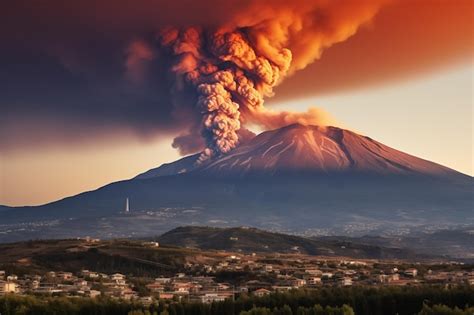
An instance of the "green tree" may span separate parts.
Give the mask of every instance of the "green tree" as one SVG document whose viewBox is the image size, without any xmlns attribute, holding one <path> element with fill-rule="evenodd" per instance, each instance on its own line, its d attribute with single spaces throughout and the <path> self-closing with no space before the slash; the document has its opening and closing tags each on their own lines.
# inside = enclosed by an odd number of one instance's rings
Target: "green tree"
<svg viewBox="0 0 474 315">
<path fill-rule="evenodd" d="M 451 308 L 445 305 L 435 305 L 431 307 L 424 304 L 422 310 L 417 314 L 420 315 L 470 315 L 474 314 L 474 307 L 465 308 L 464 310 L 457 307 Z"/>
</svg>

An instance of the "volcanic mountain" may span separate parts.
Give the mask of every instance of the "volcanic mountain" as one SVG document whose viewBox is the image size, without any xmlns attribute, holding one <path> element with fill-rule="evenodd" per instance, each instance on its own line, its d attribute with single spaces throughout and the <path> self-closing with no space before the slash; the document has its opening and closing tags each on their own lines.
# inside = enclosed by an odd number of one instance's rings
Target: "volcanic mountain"
<svg viewBox="0 0 474 315">
<path fill-rule="evenodd" d="M 244 176 L 257 173 L 264 174 L 273 174 L 297 172 L 305 172 L 327 174 L 357 173 L 395 175 L 420 175 L 444 177 L 465 177 L 464 175 L 445 167 L 410 155 L 393 149 L 367 137 L 359 135 L 354 132 L 334 127 L 306 126 L 294 124 L 280 129 L 264 132 L 236 149 L 229 154 L 217 159 L 201 165 L 196 163 L 198 155 L 189 156 L 170 164 L 166 164 L 158 168 L 151 170 L 136 177 L 138 179 L 182 173 L 193 171 L 200 174 L 219 176 L 237 175 Z"/>
<path fill-rule="evenodd" d="M 198 155 L 193 155 L 148 171 L 132 179 L 113 183 L 95 190 L 37 207 L 4 208 L 0 213 L 0 221 L 9 224 L 22 224 L 34 222 L 53 222 L 51 227 L 35 229 L 41 232 L 41 237 L 66 237 L 80 234 L 108 237 L 139 235 L 155 235 L 173 227 L 193 224 L 226 226 L 247 225 L 273 230 L 318 234 L 335 234 L 358 235 L 366 233 L 400 233 L 412 229 L 444 227 L 459 224 L 474 224 L 472 178 L 445 167 L 390 148 L 370 138 L 335 127 L 306 126 L 295 124 L 280 129 L 264 132 L 242 144 L 228 154 L 202 163 L 197 163 Z M 123 213 L 126 198 L 130 200 L 131 213 Z M 15 234 L 24 238 L 25 232 Z"/>
</svg>

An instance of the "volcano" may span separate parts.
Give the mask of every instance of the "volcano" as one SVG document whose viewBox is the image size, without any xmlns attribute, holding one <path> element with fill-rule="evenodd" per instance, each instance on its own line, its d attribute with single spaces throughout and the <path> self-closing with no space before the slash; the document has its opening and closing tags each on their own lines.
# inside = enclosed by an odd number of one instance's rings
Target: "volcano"
<svg viewBox="0 0 474 315">
<path fill-rule="evenodd" d="M 445 227 L 463 224 L 474 224 L 472 188 L 474 183 L 471 177 L 442 166 L 393 149 L 372 139 L 347 130 L 334 127 L 308 126 L 294 124 L 280 129 L 264 132 L 242 144 L 228 154 L 201 163 L 197 162 L 199 155 L 192 155 L 148 171 L 128 180 L 113 183 L 98 189 L 37 207 L 2 208 L 0 220 L 9 224 L 22 224 L 34 222 L 55 222 L 51 228 L 41 229 L 41 237 L 68 237 L 83 234 L 104 237 L 117 237 L 135 235 L 156 235 L 173 227 L 192 224 L 225 226 L 250 225 L 271 230 L 354 235 L 368 233 L 400 233 L 412 229 Z M 130 201 L 130 213 L 122 214 L 127 197 Z"/>
<path fill-rule="evenodd" d="M 280 129 L 264 132 L 226 155 L 202 165 L 196 163 L 199 155 L 193 155 L 149 171 L 136 177 L 138 180 L 152 177 L 193 172 L 203 175 L 224 176 L 247 176 L 253 174 L 265 175 L 298 172 L 304 172 L 326 174 L 348 174 L 409 175 L 431 176 L 447 178 L 467 178 L 463 174 L 438 164 L 421 159 L 388 147 L 368 137 L 362 136 L 350 131 L 334 127 L 306 126 L 299 124 L 293 124 Z"/>
</svg>

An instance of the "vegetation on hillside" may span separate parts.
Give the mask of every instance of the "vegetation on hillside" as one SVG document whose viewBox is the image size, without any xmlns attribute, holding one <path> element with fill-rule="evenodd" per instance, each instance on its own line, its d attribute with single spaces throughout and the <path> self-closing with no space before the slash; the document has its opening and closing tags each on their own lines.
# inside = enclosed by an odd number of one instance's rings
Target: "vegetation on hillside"
<svg viewBox="0 0 474 315">
<path fill-rule="evenodd" d="M 375 245 L 362 244 L 346 240 L 343 241 L 335 239 L 313 239 L 292 235 L 270 232 L 253 228 L 242 227 L 228 228 L 222 228 L 195 226 L 186 226 L 174 229 L 160 236 L 157 240 L 161 243 L 175 246 L 207 249 L 252 252 L 259 252 L 300 253 L 313 255 L 342 256 L 348 256 L 356 258 L 418 258 L 423 257 L 411 251 L 406 249 L 383 247 Z"/>
<path fill-rule="evenodd" d="M 142 245 L 143 241 L 125 240 L 118 240 L 102 241 L 95 243 L 88 243 L 82 240 L 71 239 L 73 240 L 39 240 L 9 244 L 0 244 L 0 269 L 12 274 L 21 275 L 30 273 L 42 274 L 51 270 L 60 270 L 74 272 L 78 272 L 83 269 L 88 269 L 109 274 L 117 272 L 138 277 L 145 276 L 154 277 L 165 274 L 171 274 L 181 271 L 186 259 L 198 253 L 189 249 L 170 247 L 163 247 L 153 248 Z"/>
</svg>

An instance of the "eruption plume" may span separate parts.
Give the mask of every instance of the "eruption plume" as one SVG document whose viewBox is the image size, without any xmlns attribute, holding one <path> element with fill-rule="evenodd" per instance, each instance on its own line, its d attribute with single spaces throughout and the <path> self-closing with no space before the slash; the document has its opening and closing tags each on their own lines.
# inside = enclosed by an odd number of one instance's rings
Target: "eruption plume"
<svg viewBox="0 0 474 315">
<path fill-rule="evenodd" d="M 278 112 L 270 111 L 264 107 L 264 98 L 272 96 L 274 87 L 281 82 L 284 77 L 304 67 L 320 57 L 323 49 L 346 39 L 355 33 L 359 26 L 368 21 L 375 15 L 383 1 L 358 1 L 350 2 L 319 0 L 289 4 L 277 1 L 274 6 L 262 1 L 248 6 L 223 25 L 208 27 L 172 27 L 161 30 L 158 36 L 160 51 L 172 59 L 171 71 L 175 79 L 173 87 L 177 91 L 191 86 L 196 94 L 195 106 L 202 116 L 200 125 L 201 133 L 205 140 L 205 146 L 200 161 L 232 150 L 239 142 L 238 131 L 245 122 L 257 123 L 267 128 L 277 127 L 295 122 L 316 124 L 322 122 L 323 118 L 315 108 L 305 113 Z M 174 141 L 177 145 L 190 141 Z M 186 136 L 180 138 L 190 140 Z"/>
</svg>

